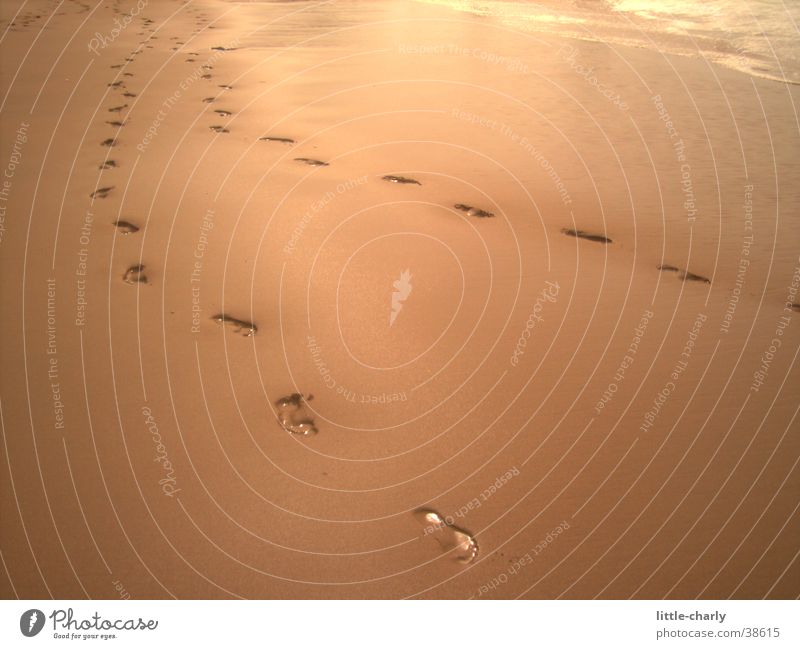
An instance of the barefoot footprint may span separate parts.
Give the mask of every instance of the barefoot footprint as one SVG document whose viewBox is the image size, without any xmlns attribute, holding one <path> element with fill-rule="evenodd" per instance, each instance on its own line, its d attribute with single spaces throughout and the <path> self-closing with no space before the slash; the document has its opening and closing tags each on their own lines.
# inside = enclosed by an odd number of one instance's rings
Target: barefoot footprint
<svg viewBox="0 0 800 649">
<path fill-rule="evenodd" d="M 674 266 L 666 264 L 663 264 L 657 267 L 661 272 L 675 272 L 679 274 L 679 278 L 684 281 L 693 281 L 703 283 L 710 284 L 711 280 L 703 276 L 690 272 L 686 270 L 682 270 Z"/>
<path fill-rule="evenodd" d="M 123 276 L 123 281 L 130 284 L 147 283 L 147 278 L 144 272 L 145 266 L 142 264 L 137 264 L 128 268 Z"/>
<path fill-rule="evenodd" d="M 455 526 L 450 523 L 433 510 L 422 508 L 415 511 L 413 515 L 425 529 L 424 536 L 433 535 L 445 553 L 451 553 L 453 560 L 466 564 L 471 563 L 478 554 L 478 546 L 474 537 L 466 531 Z"/>
<path fill-rule="evenodd" d="M 325 162 L 319 160 L 307 158 L 296 158 L 293 160 L 312 166 L 329 166 L 329 164 Z"/>
<path fill-rule="evenodd" d="M 235 318 L 221 312 L 220 314 L 214 315 L 211 319 L 218 323 L 232 326 L 235 332 L 243 335 L 247 337 L 255 335 L 257 332 L 257 326 L 252 323 Z"/>
<path fill-rule="evenodd" d="M 605 244 L 612 243 L 612 240 L 602 235 L 588 233 L 582 230 L 570 229 L 562 229 L 562 233 L 573 237 L 580 238 L 595 242 L 603 243 Z"/>
<path fill-rule="evenodd" d="M 385 181 L 400 184 L 412 184 L 421 185 L 421 183 L 417 180 L 401 176 L 390 175 L 386 175 L 381 178 Z"/>
<path fill-rule="evenodd" d="M 455 204 L 454 208 L 467 213 L 468 216 L 472 216 L 482 218 L 495 217 L 494 213 L 489 212 L 479 208 L 464 204 Z"/>
<path fill-rule="evenodd" d="M 140 228 L 132 223 L 128 221 L 124 220 L 118 220 L 113 223 L 120 231 L 123 235 L 127 235 L 138 232 Z"/>
<path fill-rule="evenodd" d="M 259 137 L 259 141 L 277 142 L 281 143 L 292 144 L 296 142 L 292 139 L 284 137 L 269 136 Z"/>
<path fill-rule="evenodd" d="M 90 194 L 90 198 L 106 198 L 113 189 L 113 185 L 108 187 L 103 187 L 98 189 Z"/>
<path fill-rule="evenodd" d="M 278 419 L 282 427 L 288 432 L 299 435 L 306 436 L 312 435 L 318 433 L 314 420 L 305 409 L 305 402 L 314 398 L 310 395 L 307 400 L 300 393 L 294 393 L 286 397 L 279 399 L 276 403 L 277 413 Z"/>
</svg>

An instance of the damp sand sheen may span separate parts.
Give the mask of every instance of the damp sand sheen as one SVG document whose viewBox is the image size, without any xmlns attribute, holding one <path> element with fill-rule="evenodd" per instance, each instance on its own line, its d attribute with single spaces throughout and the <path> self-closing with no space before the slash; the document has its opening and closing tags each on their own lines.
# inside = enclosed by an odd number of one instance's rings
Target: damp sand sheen
<svg viewBox="0 0 800 649">
<path fill-rule="evenodd" d="M 800 263 L 798 86 L 687 55 L 575 38 L 560 31 L 525 30 L 491 6 L 484 17 L 437 3 L 386 1 L 363 3 L 172 1 L 150 3 L 111 38 L 111 29 L 132 7 L 9 0 L 0 10 L 3 97 L 0 268 L 3 294 L 0 405 L 10 471 L 3 476 L 2 590 L 23 597 L 130 598 L 527 598 L 796 597 L 797 419 Z M 614 88 L 615 102 L 597 91 L 597 84 Z"/>
</svg>

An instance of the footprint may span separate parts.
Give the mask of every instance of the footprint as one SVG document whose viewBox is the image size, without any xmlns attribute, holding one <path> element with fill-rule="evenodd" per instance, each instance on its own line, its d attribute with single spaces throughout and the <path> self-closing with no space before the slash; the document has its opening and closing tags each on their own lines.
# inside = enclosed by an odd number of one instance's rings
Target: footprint
<svg viewBox="0 0 800 649">
<path fill-rule="evenodd" d="M 795 311 L 800 312 L 800 304 L 796 303 L 790 303 L 788 305 L 790 309 Z"/>
<path fill-rule="evenodd" d="M 208 128 L 213 131 L 219 133 L 229 133 L 228 129 L 222 126 L 218 125 L 213 125 Z"/>
<path fill-rule="evenodd" d="M 210 318 L 217 323 L 231 325 L 236 333 L 240 333 L 246 337 L 254 336 L 257 332 L 257 327 L 255 324 L 232 317 L 222 313 L 215 315 Z"/>
<path fill-rule="evenodd" d="M 595 242 L 603 243 L 605 244 L 612 243 L 612 240 L 602 235 L 588 233 L 581 230 L 570 229 L 562 229 L 562 233 L 573 237 L 580 238 Z"/>
<path fill-rule="evenodd" d="M 113 138 L 107 138 L 107 139 L 101 142 L 101 146 L 112 147 L 116 146 L 116 140 Z"/>
<path fill-rule="evenodd" d="M 264 141 L 277 142 L 291 144 L 296 143 L 293 139 L 282 137 L 265 136 L 259 138 L 260 141 Z"/>
<path fill-rule="evenodd" d="M 205 103 L 213 103 L 215 100 L 215 98 L 213 97 L 207 97 L 202 100 Z"/>
<path fill-rule="evenodd" d="M 425 536 L 432 534 L 445 553 L 452 553 L 452 558 L 457 562 L 467 564 L 472 562 L 478 554 L 478 545 L 473 536 L 464 530 L 449 523 L 436 512 L 430 509 L 421 508 L 412 513 L 419 523 L 425 527 Z"/>
<path fill-rule="evenodd" d="M 700 275 L 683 270 L 671 265 L 663 264 L 657 267 L 661 272 L 674 272 L 679 273 L 679 278 L 684 281 L 692 281 L 711 284 L 710 279 Z"/>
<path fill-rule="evenodd" d="M 381 178 L 388 182 L 396 183 L 401 184 L 412 184 L 421 185 L 421 183 L 417 180 L 405 177 L 392 175 L 386 175 Z"/>
<path fill-rule="evenodd" d="M 223 117 L 228 117 L 234 114 L 230 111 L 219 109 L 212 111 L 219 115 Z"/>
<path fill-rule="evenodd" d="M 299 435 L 306 436 L 312 435 L 318 433 L 314 420 L 306 410 L 305 405 L 306 400 L 300 393 L 295 393 L 289 396 L 281 398 L 275 403 L 277 410 L 278 419 L 282 427 L 288 432 Z M 314 397 L 309 396 L 308 401 Z"/>
<path fill-rule="evenodd" d="M 130 98 L 134 97 L 138 96 L 137 95 L 128 91 L 122 93 L 122 96 Z"/>
<path fill-rule="evenodd" d="M 494 217 L 494 213 L 489 212 L 478 208 L 463 204 L 455 204 L 454 208 L 467 213 L 468 216 L 473 216 L 481 218 Z"/>
<path fill-rule="evenodd" d="M 98 189 L 90 194 L 90 198 L 106 198 L 113 189 L 113 185 L 108 187 L 103 187 Z"/>
<path fill-rule="evenodd" d="M 232 86 L 225 84 L 221 84 L 217 87 L 227 90 L 232 90 L 233 88 Z"/>
<path fill-rule="evenodd" d="M 694 281 L 709 284 L 711 284 L 711 280 L 703 276 L 692 273 L 688 271 L 684 271 L 681 275 L 680 278 L 685 281 Z"/>
<path fill-rule="evenodd" d="M 218 51 L 233 51 L 239 48 L 229 48 L 221 46 L 216 46 L 211 48 L 211 50 Z"/>
<path fill-rule="evenodd" d="M 296 158 L 293 160 L 304 163 L 311 166 L 329 166 L 329 164 L 325 162 L 319 160 L 307 158 Z"/>
<path fill-rule="evenodd" d="M 113 223 L 120 231 L 123 235 L 127 235 L 138 232 L 140 228 L 132 223 L 124 220 L 118 220 Z"/>
<path fill-rule="evenodd" d="M 128 106 L 129 105 L 125 104 L 124 105 L 113 107 L 108 109 L 109 112 L 120 112 L 124 109 L 128 107 Z"/>
<path fill-rule="evenodd" d="M 202 77 L 199 78 L 206 79 L 211 79 L 212 77 L 212 75 L 207 73 L 200 76 Z"/>
<path fill-rule="evenodd" d="M 108 87 L 117 88 L 124 88 L 124 82 L 120 80 L 120 81 L 113 82 L 108 84 L 107 83 Z"/>
<path fill-rule="evenodd" d="M 132 266 L 127 269 L 123 276 L 123 281 L 130 284 L 147 283 L 147 278 L 144 272 L 145 266 L 142 264 L 138 264 Z"/>
<path fill-rule="evenodd" d="M 106 169 L 115 168 L 119 166 L 117 162 L 114 160 L 107 160 L 100 164 L 98 168 L 102 170 L 102 169 Z"/>
<path fill-rule="evenodd" d="M 115 127 L 121 127 L 125 125 L 125 122 L 114 120 L 116 121 L 106 121 L 106 123 Z"/>
</svg>

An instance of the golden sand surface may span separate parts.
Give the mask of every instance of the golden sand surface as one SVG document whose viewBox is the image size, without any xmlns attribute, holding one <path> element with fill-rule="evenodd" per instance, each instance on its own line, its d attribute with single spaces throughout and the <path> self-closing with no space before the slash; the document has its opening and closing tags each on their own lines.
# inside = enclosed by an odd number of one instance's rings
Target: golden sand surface
<svg viewBox="0 0 800 649">
<path fill-rule="evenodd" d="M 0 6 L 0 174 L 1 361 L 0 590 L 5 598 L 763 598 L 796 598 L 800 573 L 798 354 L 800 347 L 800 144 L 796 86 L 753 77 L 694 58 L 523 32 L 487 18 L 406 1 L 229 3 L 218 0 L 77 2 L 11 0 Z"/>
</svg>

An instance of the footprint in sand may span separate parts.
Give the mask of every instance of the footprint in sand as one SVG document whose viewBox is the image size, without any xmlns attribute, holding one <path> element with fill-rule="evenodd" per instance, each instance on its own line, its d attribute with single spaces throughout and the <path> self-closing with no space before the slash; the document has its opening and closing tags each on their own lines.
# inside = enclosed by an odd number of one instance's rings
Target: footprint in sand
<svg viewBox="0 0 800 649">
<path fill-rule="evenodd" d="M 106 123 L 112 126 L 117 127 L 121 127 L 125 125 L 125 122 L 124 122 L 116 120 L 112 121 L 106 121 Z"/>
<path fill-rule="evenodd" d="M 319 160 L 307 158 L 296 158 L 293 160 L 312 166 L 329 166 L 329 163 L 324 162 Z"/>
<path fill-rule="evenodd" d="M 115 112 L 119 113 L 120 112 L 124 109 L 128 107 L 128 106 L 129 105 L 125 104 L 124 105 L 113 107 L 108 109 L 109 112 Z"/>
<path fill-rule="evenodd" d="M 127 269 L 123 276 L 123 281 L 130 284 L 147 283 L 147 278 L 144 272 L 145 266 L 142 264 L 136 264 Z"/>
<path fill-rule="evenodd" d="M 122 96 L 130 98 L 138 96 L 134 93 L 132 93 L 128 91 L 127 91 L 123 93 L 122 92 Z"/>
<path fill-rule="evenodd" d="M 233 88 L 232 86 L 225 84 L 221 84 L 217 86 L 225 90 L 232 90 Z"/>
<path fill-rule="evenodd" d="M 703 276 L 692 273 L 688 271 L 684 271 L 680 278 L 686 281 L 694 281 L 709 284 L 711 284 L 711 280 Z"/>
<path fill-rule="evenodd" d="M 693 281 L 702 283 L 711 284 L 711 280 L 703 276 L 684 270 L 682 270 L 674 266 L 666 264 L 662 264 L 657 268 L 663 272 L 676 272 L 681 280 L 686 281 Z"/>
<path fill-rule="evenodd" d="M 216 51 L 233 51 L 239 48 L 231 48 L 220 46 L 216 46 L 211 48 L 211 50 Z"/>
<path fill-rule="evenodd" d="M 222 117 L 228 117 L 234 114 L 230 111 L 219 109 L 212 111 L 215 113 L 221 116 Z"/>
<path fill-rule="evenodd" d="M 241 333 L 243 336 L 248 337 L 255 335 L 258 329 L 255 324 L 220 313 L 211 317 L 212 320 L 220 324 L 227 325 L 233 327 L 236 333 Z"/>
<path fill-rule="evenodd" d="M 213 125 L 208 128 L 213 131 L 217 133 L 230 133 L 229 129 L 219 125 Z"/>
<path fill-rule="evenodd" d="M 386 175 L 381 178 L 385 181 L 400 184 L 412 184 L 421 185 L 421 183 L 414 179 L 401 176 L 390 175 Z"/>
<path fill-rule="evenodd" d="M 277 142 L 281 143 L 292 144 L 296 142 L 293 139 L 282 137 L 265 136 L 258 139 L 261 141 Z"/>
<path fill-rule="evenodd" d="M 124 220 L 118 220 L 113 223 L 114 227 L 115 225 L 123 235 L 127 235 L 132 234 L 138 232 L 140 228 L 134 224 L 128 221 Z"/>
<path fill-rule="evenodd" d="M 106 198 L 108 195 L 114 188 L 112 185 L 108 187 L 103 187 L 98 189 L 90 194 L 90 198 Z"/>
<path fill-rule="evenodd" d="M 119 166 L 117 162 L 114 160 L 107 160 L 105 161 L 99 165 L 98 169 L 106 169 L 115 168 Z"/>
<path fill-rule="evenodd" d="M 306 436 L 312 435 L 318 433 L 314 420 L 306 410 L 305 405 L 306 400 L 300 393 L 295 393 L 282 398 L 275 403 L 277 410 L 278 419 L 282 427 L 288 432 L 299 435 Z M 314 398 L 309 395 L 308 400 Z"/>
<path fill-rule="evenodd" d="M 211 79 L 212 77 L 212 75 L 207 73 L 200 76 L 202 77 L 199 78 L 206 79 Z"/>
<path fill-rule="evenodd" d="M 424 536 L 432 535 L 444 552 L 449 553 L 455 561 L 466 564 L 471 563 L 476 557 L 478 553 L 478 546 L 474 537 L 464 530 L 453 525 L 436 512 L 430 509 L 421 508 L 412 513 L 419 523 L 424 526 Z"/>
<path fill-rule="evenodd" d="M 113 138 L 107 138 L 107 139 L 101 142 L 101 146 L 112 147 L 116 146 L 116 140 Z"/>
<path fill-rule="evenodd" d="M 203 99 L 202 102 L 207 103 L 212 103 L 216 100 L 215 99 L 214 97 L 207 97 Z"/>
<path fill-rule="evenodd" d="M 107 83 L 108 87 L 115 88 L 124 88 L 124 82 L 122 81 L 117 81 L 108 84 Z"/>
<path fill-rule="evenodd" d="M 568 229 L 562 229 L 562 233 L 574 237 L 584 239 L 595 242 L 607 244 L 612 243 L 612 240 L 603 235 L 588 233 L 582 230 Z"/>
<path fill-rule="evenodd" d="M 489 212 L 482 209 L 471 206 L 464 204 L 455 204 L 454 208 L 467 213 L 468 216 L 472 216 L 482 218 L 495 217 L 494 213 Z"/>
</svg>

